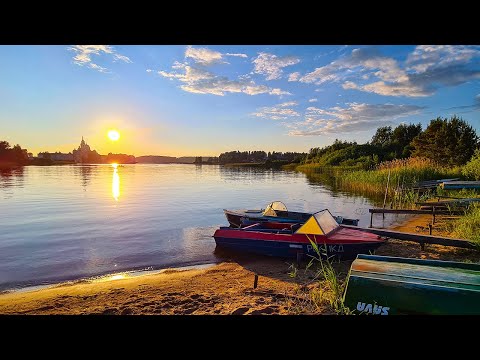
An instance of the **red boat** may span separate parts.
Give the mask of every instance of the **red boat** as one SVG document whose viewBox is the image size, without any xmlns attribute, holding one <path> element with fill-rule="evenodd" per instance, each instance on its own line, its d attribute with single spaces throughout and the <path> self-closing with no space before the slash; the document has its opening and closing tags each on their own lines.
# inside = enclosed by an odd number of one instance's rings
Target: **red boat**
<svg viewBox="0 0 480 360">
<path fill-rule="evenodd" d="M 386 240 L 376 235 L 349 228 L 341 227 L 328 210 L 323 210 L 314 214 L 303 224 L 294 224 L 274 222 L 266 222 L 258 223 L 242 228 L 220 227 L 213 235 L 217 245 L 230 249 L 258 253 L 271 256 L 288 257 L 307 256 L 305 255 L 317 256 L 311 241 L 317 244 L 323 257 L 335 257 L 342 260 L 355 258 L 358 253 L 370 254 Z"/>
</svg>

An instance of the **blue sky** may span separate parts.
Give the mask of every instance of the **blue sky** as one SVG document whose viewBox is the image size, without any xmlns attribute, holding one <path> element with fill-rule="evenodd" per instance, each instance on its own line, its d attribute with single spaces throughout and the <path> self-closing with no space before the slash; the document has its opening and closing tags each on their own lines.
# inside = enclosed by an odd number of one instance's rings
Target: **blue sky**
<svg viewBox="0 0 480 360">
<path fill-rule="evenodd" d="M 131 153 L 137 156 L 150 154 L 178 156 L 192 155 L 216 155 L 230 150 L 307 151 L 311 148 L 331 144 L 335 138 L 363 143 L 371 138 L 377 127 L 418 121 L 425 127 L 432 118 L 456 114 L 468 121 L 480 133 L 480 46 L 353 46 L 349 45 L 333 46 L 187 46 L 56 45 L 52 46 L 0 46 L 0 139 L 19 144 L 36 154 L 40 151 L 71 151 L 84 135 L 89 144 L 100 153 L 117 152 Z M 105 136 L 110 128 L 118 129 L 122 137 L 115 144 Z"/>
</svg>

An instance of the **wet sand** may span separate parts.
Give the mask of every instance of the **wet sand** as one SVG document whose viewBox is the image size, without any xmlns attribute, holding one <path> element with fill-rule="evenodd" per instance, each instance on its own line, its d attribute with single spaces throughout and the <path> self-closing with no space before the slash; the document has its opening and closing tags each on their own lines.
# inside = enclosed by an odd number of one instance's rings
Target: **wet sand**
<svg viewBox="0 0 480 360">
<path fill-rule="evenodd" d="M 83 282 L 72 284 L 61 284 L 57 286 L 29 291 L 12 292 L 0 295 L 0 314 L 119 314 L 123 315 L 138 314 L 289 314 L 333 314 L 328 305 L 313 308 L 308 300 L 309 289 L 323 285 L 313 279 L 314 272 L 305 270 L 305 264 L 298 269 L 295 278 L 291 276 L 293 261 L 257 256 L 240 257 L 233 256 L 227 261 L 204 269 L 174 270 L 167 270 L 160 273 L 124 278 L 120 276 L 106 278 L 101 281 Z M 480 262 L 480 252 L 437 245 L 426 245 L 423 252 L 418 243 L 390 240 L 376 251 L 377 255 L 382 255 L 460 261 Z M 430 217 L 420 214 L 390 228 L 400 231 L 427 234 Z M 345 278 L 351 263 L 350 261 L 335 264 L 336 270 L 341 273 L 341 279 Z M 258 274 L 258 287 L 253 289 L 255 274 Z M 436 228 L 432 234 L 440 234 Z"/>
</svg>

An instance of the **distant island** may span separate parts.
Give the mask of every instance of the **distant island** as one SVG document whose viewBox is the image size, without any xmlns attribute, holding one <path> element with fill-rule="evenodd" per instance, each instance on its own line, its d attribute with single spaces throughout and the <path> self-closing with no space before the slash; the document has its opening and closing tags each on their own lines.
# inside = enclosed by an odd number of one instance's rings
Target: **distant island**
<svg viewBox="0 0 480 360">
<path fill-rule="evenodd" d="M 214 163 L 209 159 L 217 159 L 217 165 L 218 163 L 218 158 L 206 157 L 185 156 L 183 157 L 160 156 L 156 155 L 148 155 L 146 156 L 142 156 L 136 157 L 137 163 L 156 164 L 199 164 L 199 163 L 203 164 Z M 203 162 L 203 158 L 208 159 Z"/>
</svg>

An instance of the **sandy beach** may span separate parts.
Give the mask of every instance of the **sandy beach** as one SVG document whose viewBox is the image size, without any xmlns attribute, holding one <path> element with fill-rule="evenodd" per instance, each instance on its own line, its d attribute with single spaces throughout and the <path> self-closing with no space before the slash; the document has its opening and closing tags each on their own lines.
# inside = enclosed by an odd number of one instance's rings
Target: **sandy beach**
<svg viewBox="0 0 480 360">
<path fill-rule="evenodd" d="M 314 287 L 323 285 L 317 281 L 313 281 L 313 271 L 305 271 L 305 265 L 299 267 L 295 277 L 291 277 L 293 261 L 257 256 L 239 258 L 235 257 L 228 261 L 208 267 L 185 270 L 171 269 L 160 273 L 129 277 L 119 275 L 95 281 L 66 284 L 36 290 L 12 292 L 0 295 L 0 314 L 118 314 L 122 315 L 139 314 L 233 314 L 237 315 L 282 314 L 334 314 L 328 305 L 311 307 L 308 301 L 308 291 Z M 458 261 L 480 261 L 480 252 L 437 245 L 426 245 L 424 252 L 417 243 L 390 240 L 375 252 L 379 255 L 384 255 Z M 430 221 L 430 216 L 420 215 L 408 219 L 390 228 L 400 231 L 426 234 L 425 226 Z M 334 266 L 344 280 L 351 263 L 351 261 L 339 263 Z M 258 287 L 253 289 L 255 274 L 258 274 Z"/>
</svg>

